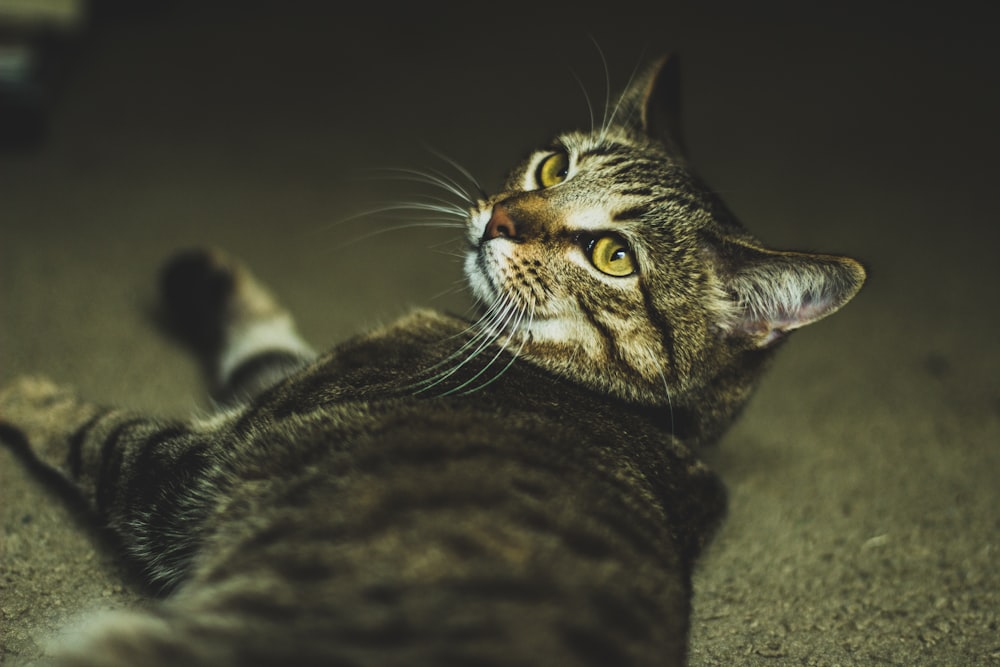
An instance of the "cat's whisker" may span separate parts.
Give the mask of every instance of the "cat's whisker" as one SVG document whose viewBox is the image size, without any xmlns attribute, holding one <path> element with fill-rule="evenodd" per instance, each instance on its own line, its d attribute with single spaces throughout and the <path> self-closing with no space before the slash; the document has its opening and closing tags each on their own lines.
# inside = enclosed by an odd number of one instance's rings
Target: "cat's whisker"
<svg viewBox="0 0 1000 667">
<path fill-rule="evenodd" d="M 455 259 L 460 261 L 464 261 L 465 257 L 464 253 L 453 250 L 443 249 L 439 247 L 445 244 L 437 244 L 429 248 L 436 254 L 445 257 Z"/>
<path fill-rule="evenodd" d="M 602 129 L 601 136 L 602 142 L 606 137 L 608 132 L 615 123 L 619 112 L 625 99 L 625 93 L 619 95 L 612 112 L 610 116 Z M 637 63 L 629 77 L 626 85 L 623 89 L 626 91 L 630 89 L 639 71 L 639 64 Z M 609 81 L 608 91 L 610 91 L 610 76 L 608 73 Z M 607 74 L 607 67 L 605 62 L 605 70 Z M 610 92 L 609 93 L 609 106 L 610 104 Z"/>
<path fill-rule="evenodd" d="M 467 214 L 466 210 L 452 203 L 439 199 L 431 197 L 426 197 L 429 201 L 421 201 L 417 200 L 396 202 L 394 205 L 399 210 L 403 211 L 408 210 L 424 212 L 442 213 L 463 220 Z"/>
<path fill-rule="evenodd" d="M 496 307 L 484 315 L 474 326 L 479 328 L 475 336 L 462 347 L 457 354 L 474 345 L 480 344 L 473 356 L 477 355 L 487 346 L 504 330 L 506 322 L 510 319 L 516 305 L 510 300 L 504 299 L 497 302 Z"/>
<path fill-rule="evenodd" d="M 500 300 L 484 308 L 478 318 L 461 332 L 449 337 L 449 340 L 465 336 L 471 332 L 475 332 L 470 339 L 457 351 L 442 361 L 448 361 L 458 356 L 465 350 L 494 328 L 495 323 L 500 321 L 503 316 L 503 310 L 510 306 L 506 301 Z M 475 303 L 470 307 L 471 311 L 482 305 L 481 299 L 476 296 Z M 462 283 L 461 288 L 467 288 L 467 284 Z"/>
<path fill-rule="evenodd" d="M 468 211 L 457 204 L 445 198 L 427 194 L 419 194 L 413 200 L 397 202 L 404 205 L 410 204 L 415 208 L 423 209 L 432 207 L 438 210 L 463 219 L 467 216 Z"/>
<path fill-rule="evenodd" d="M 457 294 L 467 290 L 467 286 L 461 281 L 456 281 L 456 284 L 429 297 L 429 300 L 434 301 L 441 299 L 453 294 Z"/>
<path fill-rule="evenodd" d="M 585 102 L 587 106 L 590 124 L 590 133 L 594 135 L 595 129 L 595 121 L 594 108 L 585 85 L 579 75 L 571 67 L 569 71 L 579 86 L 584 97 Z"/>
<path fill-rule="evenodd" d="M 398 180 L 422 183 L 436 186 L 452 194 L 471 205 L 475 202 L 469 192 L 453 179 L 442 173 L 435 170 L 428 172 L 407 168 L 382 168 L 378 170 L 394 174 L 394 178 Z"/>
<path fill-rule="evenodd" d="M 380 228 L 359 236 L 335 246 L 335 250 L 341 250 L 383 234 L 417 228 L 435 228 L 454 229 L 457 225 L 444 221 L 424 221 L 403 224 Z"/>
<path fill-rule="evenodd" d="M 435 149 L 425 144 L 424 148 L 433 155 L 445 162 L 455 169 L 461 174 L 475 187 L 480 199 L 488 199 L 489 196 L 485 189 L 474 175 L 459 163 L 455 160 Z"/>
<path fill-rule="evenodd" d="M 450 209 L 449 205 L 416 201 L 403 201 L 361 212 L 327 225 L 326 230 L 341 225 L 368 217 L 373 218 L 380 216 L 390 219 L 405 219 L 407 223 L 380 227 L 355 237 L 335 246 L 337 251 L 382 234 L 420 227 L 454 229 L 465 229 L 464 212 L 456 207 Z M 401 216 L 394 214 L 405 212 L 420 214 Z"/>
<path fill-rule="evenodd" d="M 474 332 L 468 341 L 454 353 L 430 368 L 438 367 L 460 355 L 464 350 L 473 345 L 485 334 L 485 330 L 489 328 L 492 321 L 497 321 L 502 317 L 501 312 L 506 304 L 502 302 L 496 302 L 484 311 L 476 321 L 470 324 L 460 332 L 449 336 L 449 340 L 464 337 L 471 332 Z"/>
<path fill-rule="evenodd" d="M 429 371 L 447 364 L 460 357 L 471 347 L 477 347 L 464 360 L 435 375 L 412 384 L 410 388 L 420 387 L 414 394 L 423 392 L 445 381 L 478 355 L 496 339 L 503 331 L 502 323 L 508 320 L 510 311 L 516 306 L 508 300 L 499 300 L 476 322 L 468 327 L 459 336 L 476 329 L 476 333 L 457 350 L 425 371 Z"/>
<path fill-rule="evenodd" d="M 674 414 L 671 394 L 667 380 L 662 368 L 658 368 L 658 370 L 662 380 L 667 401 L 670 418 L 670 433 L 675 436 L 676 432 L 674 418 Z"/>
<path fill-rule="evenodd" d="M 482 298 L 469 288 L 468 281 L 461 279 L 455 282 L 459 285 L 459 289 L 469 290 L 472 297 L 473 297 L 468 307 L 463 311 L 462 315 L 465 320 L 470 320 L 477 311 L 481 312 L 488 307 L 483 301 Z"/>
<path fill-rule="evenodd" d="M 603 112 L 600 136 L 600 141 L 604 142 L 608 130 L 614 118 L 614 113 L 608 118 L 608 111 L 610 106 L 611 92 L 611 84 L 609 67 L 603 51 L 592 34 L 590 38 L 596 49 L 601 60 L 605 81 L 605 100 Z"/>
<path fill-rule="evenodd" d="M 465 212 L 457 207 L 453 210 L 443 209 L 439 206 L 422 202 L 407 202 L 403 201 L 365 210 L 336 220 L 320 227 L 318 231 L 329 230 L 365 218 L 372 218 L 386 214 L 404 211 L 417 211 L 429 213 L 445 214 L 450 217 L 458 218 L 464 221 Z M 452 224 L 457 227 L 464 227 L 464 223 L 456 219 Z"/>
<path fill-rule="evenodd" d="M 423 389 L 428 389 L 450 378 L 464 366 L 476 358 L 495 342 L 509 327 L 510 322 L 517 317 L 517 305 L 511 300 L 505 299 L 498 302 L 494 316 L 490 317 L 488 322 L 482 323 L 487 317 L 481 318 L 477 325 L 483 323 L 480 331 L 456 352 L 449 356 L 447 360 L 453 359 L 459 356 L 467 349 L 477 343 L 476 349 L 458 364 L 430 379 L 435 381 Z M 453 389 L 441 395 L 452 393 L 458 389 Z"/>
<path fill-rule="evenodd" d="M 483 389 L 504 375 L 507 371 L 520 356 L 520 355 L 531 336 L 530 331 L 531 324 L 533 323 L 535 305 L 533 301 L 530 305 L 530 311 L 527 318 L 527 324 L 525 328 L 528 332 L 521 332 L 521 342 L 516 352 L 511 355 L 511 358 L 503 368 L 491 378 L 482 384 L 472 389 L 463 392 L 463 396 Z M 505 350 L 510 340 L 509 336 L 504 344 L 504 348 L 501 351 Z M 519 329 L 521 324 L 520 319 L 515 325 L 514 329 Z"/>
<path fill-rule="evenodd" d="M 518 331 L 527 309 L 524 305 L 518 307 L 516 315 L 508 319 L 498 335 L 491 340 L 491 344 L 506 330 L 508 334 L 500 348 L 489 362 L 474 375 L 463 383 L 440 395 L 445 396 L 456 393 L 464 395 L 475 391 L 487 385 L 505 372 L 517 357 L 515 354 L 511 361 L 492 378 L 483 384 L 467 391 L 462 391 L 468 386 L 474 382 L 489 370 L 493 365 L 506 351 L 514 331 Z M 513 326 L 506 326 L 513 320 Z M 522 349 L 524 337 L 522 337 Z"/>
</svg>

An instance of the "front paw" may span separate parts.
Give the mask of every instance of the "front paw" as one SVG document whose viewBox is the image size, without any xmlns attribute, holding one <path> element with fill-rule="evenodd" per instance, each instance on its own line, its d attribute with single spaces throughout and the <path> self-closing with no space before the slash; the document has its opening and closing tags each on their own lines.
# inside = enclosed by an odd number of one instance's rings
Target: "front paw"
<svg viewBox="0 0 1000 667">
<path fill-rule="evenodd" d="M 181 252 L 172 257 L 161 271 L 161 296 L 168 326 L 184 341 L 200 352 L 210 355 L 215 354 L 224 343 L 226 306 L 231 301 L 236 290 L 236 273 L 233 262 L 222 252 L 209 249 L 198 249 Z"/>
<path fill-rule="evenodd" d="M 90 419 L 97 414 L 97 409 L 79 400 L 73 391 L 41 376 L 20 376 L 0 390 L 0 438 L 9 439 L 13 437 L 11 431 L 20 434 L 34 456 L 44 463 L 60 469 L 66 463 L 69 434 L 74 431 L 76 426 Z"/>
<path fill-rule="evenodd" d="M 214 355 L 231 342 L 230 337 L 249 324 L 282 315 L 284 311 L 268 291 L 241 262 L 216 249 L 197 249 L 177 253 L 164 267 L 161 274 L 161 293 L 168 324 L 180 338 L 203 354 Z"/>
</svg>

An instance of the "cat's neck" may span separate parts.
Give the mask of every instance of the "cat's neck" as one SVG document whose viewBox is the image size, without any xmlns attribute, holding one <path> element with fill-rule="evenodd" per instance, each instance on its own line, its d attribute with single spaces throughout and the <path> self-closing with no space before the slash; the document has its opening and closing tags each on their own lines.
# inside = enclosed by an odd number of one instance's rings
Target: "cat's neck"
<svg viewBox="0 0 1000 667">
<path fill-rule="evenodd" d="M 746 402 L 769 354 L 765 352 L 756 353 L 716 375 L 705 374 L 705 384 L 681 388 L 667 386 L 661 374 L 645 380 L 620 360 L 609 364 L 597 348 L 546 340 L 539 336 L 502 338 L 473 355 L 474 345 L 457 354 L 477 333 L 465 319 L 421 309 L 383 329 L 360 338 L 343 348 L 342 354 L 362 354 L 365 368 L 376 369 L 382 364 L 396 364 L 402 356 L 415 376 L 406 380 L 391 380 L 377 392 L 416 394 L 427 397 L 493 391 L 506 382 L 545 384 L 555 400 L 584 400 L 593 405 L 602 404 L 626 421 L 633 414 L 656 423 L 661 429 L 692 447 L 714 443 Z M 359 386 L 365 382 L 360 378 L 355 381 Z"/>
<path fill-rule="evenodd" d="M 702 374 L 703 384 L 671 387 L 662 371 L 636 368 L 623 358 L 610 354 L 595 341 L 590 346 L 540 338 L 504 342 L 507 349 L 518 350 L 519 362 L 530 364 L 594 392 L 614 399 L 617 404 L 643 414 L 691 447 L 711 444 L 718 440 L 747 402 L 773 350 L 756 350 L 745 352 L 740 364 L 722 366 L 719 375 Z"/>
</svg>

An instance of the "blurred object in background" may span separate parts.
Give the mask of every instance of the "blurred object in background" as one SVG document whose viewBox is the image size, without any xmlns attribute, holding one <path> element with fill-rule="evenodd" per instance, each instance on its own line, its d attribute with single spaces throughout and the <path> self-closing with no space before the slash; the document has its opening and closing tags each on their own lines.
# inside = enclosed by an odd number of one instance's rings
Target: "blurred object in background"
<svg viewBox="0 0 1000 667">
<path fill-rule="evenodd" d="M 0 151 L 29 151 L 38 147 L 45 137 L 50 110 L 70 53 L 86 24 L 87 0 L 0 0 Z"/>
</svg>

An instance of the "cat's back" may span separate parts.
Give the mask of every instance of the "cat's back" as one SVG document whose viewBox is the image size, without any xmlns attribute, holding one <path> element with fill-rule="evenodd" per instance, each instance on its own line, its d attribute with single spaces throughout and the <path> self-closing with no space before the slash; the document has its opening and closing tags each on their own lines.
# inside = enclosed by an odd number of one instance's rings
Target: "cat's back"
<svg viewBox="0 0 1000 667">
<path fill-rule="evenodd" d="M 315 618 L 295 625 L 298 645 L 310 646 L 310 627 L 327 638 L 314 646 L 321 653 L 336 645 L 339 658 L 384 651 L 375 664 L 446 664 L 447 655 L 470 660 L 491 655 L 515 637 L 523 657 L 594 658 L 597 664 L 627 664 L 652 647 L 670 653 L 687 626 L 689 590 L 683 573 L 723 508 L 721 485 L 657 422 L 627 404 L 612 402 L 524 363 L 506 369 L 502 380 L 477 387 L 507 364 L 502 358 L 484 372 L 488 359 L 469 362 L 433 386 L 413 380 L 414 370 L 437 367 L 463 331 L 450 319 L 424 313 L 345 345 L 266 394 L 230 427 L 248 443 L 229 459 L 228 490 L 191 582 L 181 594 L 220 608 L 250 606 L 259 618 Z"/>
</svg>

